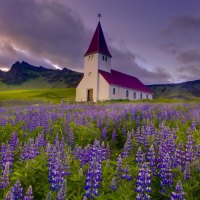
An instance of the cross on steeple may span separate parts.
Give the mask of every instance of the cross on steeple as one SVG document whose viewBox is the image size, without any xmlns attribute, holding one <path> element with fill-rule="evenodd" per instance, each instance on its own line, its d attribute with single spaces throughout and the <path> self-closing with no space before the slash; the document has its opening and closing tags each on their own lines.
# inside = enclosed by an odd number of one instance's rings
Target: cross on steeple
<svg viewBox="0 0 200 200">
<path fill-rule="evenodd" d="M 97 16 L 99 18 L 99 22 L 101 17 L 102 17 L 102 13 L 98 13 Z"/>
</svg>

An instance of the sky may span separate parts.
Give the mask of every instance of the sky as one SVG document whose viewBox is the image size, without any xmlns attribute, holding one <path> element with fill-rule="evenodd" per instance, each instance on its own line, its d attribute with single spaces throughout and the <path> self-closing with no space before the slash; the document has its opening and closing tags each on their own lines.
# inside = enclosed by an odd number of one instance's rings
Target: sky
<svg viewBox="0 0 200 200">
<path fill-rule="evenodd" d="M 21 0 L 0 0 L 0 70 L 7 70 L 17 61 L 25 61 L 37 66 L 62 69 L 64 67 L 79 71 L 83 71 L 83 56 L 89 45 L 97 25 L 98 21 L 97 14 L 102 13 L 101 23 L 105 38 L 112 57 L 112 68 L 117 70 L 137 77 L 146 84 L 174 83 L 192 80 L 200 79 L 200 0 L 108 0 Z"/>
</svg>

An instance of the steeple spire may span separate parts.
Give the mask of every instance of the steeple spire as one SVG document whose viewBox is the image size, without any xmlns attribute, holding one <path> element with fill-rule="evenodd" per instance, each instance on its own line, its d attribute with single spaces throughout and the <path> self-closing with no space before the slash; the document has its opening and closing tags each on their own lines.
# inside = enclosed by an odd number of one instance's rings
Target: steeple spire
<svg viewBox="0 0 200 200">
<path fill-rule="evenodd" d="M 109 51 L 105 40 L 104 35 L 102 30 L 100 21 L 99 21 L 96 29 L 91 42 L 89 47 L 84 56 L 85 56 L 95 53 L 100 53 L 111 58 L 112 57 Z M 102 15 L 99 12 L 98 16 Z"/>
</svg>

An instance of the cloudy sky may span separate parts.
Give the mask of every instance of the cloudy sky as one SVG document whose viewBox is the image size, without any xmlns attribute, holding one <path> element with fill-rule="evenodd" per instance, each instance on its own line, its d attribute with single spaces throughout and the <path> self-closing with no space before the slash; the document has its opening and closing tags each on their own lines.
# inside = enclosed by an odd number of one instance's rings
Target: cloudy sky
<svg viewBox="0 0 200 200">
<path fill-rule="evenodd" d="M 97 13 L 101 12 L 103 15 L 101 22 L 105 37 L 110 51 L 112 55 L 112 67 L 120 71 L 137 76 L 146 84 L 177 82 L 200 79 L 200 0 L 108 0 L 20 0 L 0 0 L 0 68 L 4 70 L 9 68 L 14 62 L 23 60 L 37 66 L 43 66 L 51 68 L 60 68 L 65 67 L 80 71 L 83 71 L 83 56 L 88 47 L 98 22 Z"/>
</svg>

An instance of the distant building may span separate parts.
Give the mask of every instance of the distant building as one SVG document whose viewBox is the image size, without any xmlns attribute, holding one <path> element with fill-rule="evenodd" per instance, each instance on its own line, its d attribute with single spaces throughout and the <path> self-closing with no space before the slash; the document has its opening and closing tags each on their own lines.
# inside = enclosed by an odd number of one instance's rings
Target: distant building
<svg viewBox="0 0 200 200">
<path fill-rule="evenodd" d="M 112 57 L 108 49 L 101 26 L 100 22 L 99 22 L 96 29 L 89 47 L 87 51 L 84 56 L 84 75 L 81 81 L 76 89 L 76 101 L 101 101 L 115 99 L 128 99 L 132 100 L 145 99 L 152 99 L 152 95 L 153 95 L 152 91 L 147 88 L 139 79 L 133 76 L 128 75 L 112 69 L 111 66 L 111 59 Z"/>
</svg>

